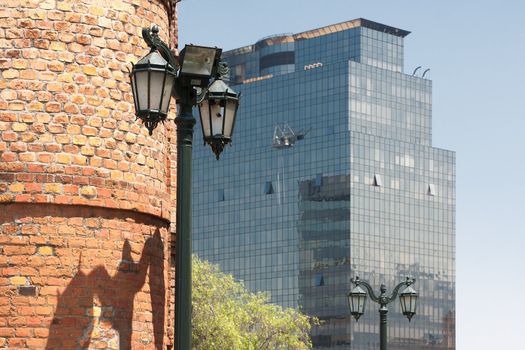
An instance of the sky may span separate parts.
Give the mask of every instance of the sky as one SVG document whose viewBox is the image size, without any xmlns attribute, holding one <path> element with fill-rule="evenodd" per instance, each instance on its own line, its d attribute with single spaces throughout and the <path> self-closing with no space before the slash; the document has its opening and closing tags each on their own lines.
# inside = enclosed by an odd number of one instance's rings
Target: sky
<svg viewBox="0 0 525 350">
<path fill-rule="evenodd" d="M 456 151 L 457 161 L 456 263 L 457 275 L 457 350 L 514 349 L 523 348 L 525 341 L 525 302 L 520 298 L 525 292 L 525 232 L 523 222 L 525 218 L 525 71 L 525 1 L 521 0 L 326 0 L 322 1 L 304 0 L 183 0 L 179 5 L 179 40 L 181 48 L 186 43 L 221 47 L 225 50 L 251 44 L 268 35 L 283 33 L 296 33 L 361 17 L 412 32 L 405 39 L 405 72 L 409 74 L 418 66 L 432 69 L 427 75 L 433 82 L 433 146 Z"/>
</svg>

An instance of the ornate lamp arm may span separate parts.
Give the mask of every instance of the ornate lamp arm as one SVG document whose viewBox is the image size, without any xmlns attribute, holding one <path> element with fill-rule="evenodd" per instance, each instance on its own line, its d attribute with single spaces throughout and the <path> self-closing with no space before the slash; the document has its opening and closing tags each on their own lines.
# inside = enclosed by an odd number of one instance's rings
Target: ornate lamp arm
<svg viewBox="0 0 525 350">
<path fill-rule="evenodd" d="M 388 298 L 388 302 L 390 302 L 396 298 L 398 294 L 401 287 L 405 286 L 407 287 L 415 283 L 415 278 L 406 277 L 406 281 L 399 283 L 394 289 L 392 293 Z"/>
<path fill-rule="evenodd" d="M 218 79 L 222 79 L 224 80 L 229 78 L 229 74 L 230 70 L 228 63 L 226 61 L 220 60 L 217 68 L 216 77 L 214 78 Z"/>
<path fill-rule="evenodd" d="M 217 79 L 226 80 L 229 78 L 229 74 L 230 70 L 229 66 L 227 62 L 223 60 L 220 60 L 217 69 L 216 68 L 214 79 L 217 80 Z M 208 88 L 197 89 L 196 102 L 196 104 L 200 104 L 205 98 L 208 91 Z M 240 97 L 240 92 L 239 95 Z"/>
<path fill-rule="evenodd" d="M 380 303 L 380 298 L 374 293 L 373 289 L 369 283 L 365 281 L 360 280 L 358 276 L 355 277 L 355 278 L 350 281 L 357 286 L 364 286 L 366 289 L 368 293 L 368 294 L 373 301 L 377 303 Z"/>
<path fill-rule="evenodd" d="M 142 35 L 144 39 L 148 45 L 152 50 L 158 50 L 162 57 L 172 66 L 176 69 L 178 68 L 178 64 L 177 60 L 170 49 L 167 44 L 162 41 L 158 35 L 159 31 L 159 27 L 156 25 L 154 25 L 150 28 L 142 28 Z"/>
</svg>

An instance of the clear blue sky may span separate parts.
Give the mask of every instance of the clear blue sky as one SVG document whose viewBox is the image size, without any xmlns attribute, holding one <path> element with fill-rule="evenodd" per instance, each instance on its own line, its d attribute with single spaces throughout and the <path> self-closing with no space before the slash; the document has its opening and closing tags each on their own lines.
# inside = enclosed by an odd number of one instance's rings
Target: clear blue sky
<svg viewBox="0 0 525 350">
<path fill-rule="evenodd" d="M 226 50 L 254 43 L 261 38 L 276 33 L 294 33 L 361 17 L 413 32 L 405 40 L 405 73 L 420 65 L 431 68 L 429 75 L 433 82 L 433 146 L 455 150 L 457 156 L 457 350 L 524 349 L 525 341 L 525 233 L 523 222 L 525 215 L 525 2 L 521 0 L 326 0 L 322 1 L 304 0 L 184 0 L 179 5 L 180 44 L 190 43 L 222 47 Z"/>
</svg>

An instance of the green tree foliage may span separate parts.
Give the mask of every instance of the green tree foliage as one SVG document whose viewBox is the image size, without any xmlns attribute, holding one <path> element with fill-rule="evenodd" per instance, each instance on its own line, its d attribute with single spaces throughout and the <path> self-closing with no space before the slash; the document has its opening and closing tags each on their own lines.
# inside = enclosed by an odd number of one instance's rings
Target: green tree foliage
<svg viewBox="0 0 525 350">
<path fill-rule="evenodd" d="M 268 294 L 262 293 L 249 293 L 241 282 L 236 282 L 232 276 L 222 273 L 217 266 L 201 260 L 194 256 L 193 261 L 192 319 L 193 325 L 192 341 L 194 350 L 300 350 L 312 348 L 309 333 L 311 326 L 318 321 L 310 318 L 291 308 L 286 309 L 270 303 Z"/>
</svg>

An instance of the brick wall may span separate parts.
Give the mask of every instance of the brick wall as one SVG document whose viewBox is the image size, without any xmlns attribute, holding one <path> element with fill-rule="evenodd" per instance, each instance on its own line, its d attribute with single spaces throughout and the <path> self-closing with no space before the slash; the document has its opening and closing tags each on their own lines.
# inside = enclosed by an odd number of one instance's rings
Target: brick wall
<svg viewBox="0 0 525 350">
<path fill-rule="evenodd" d="M 2 0 L 0 4 L 0 349 L 167 349 L 171 344 L 172 278 L 170 264 L 170 220 L 173 216 L 175 168 L 173 128 L 158 127 L 152 137 L 135 118 L 127 69 L 148 51 L 140 35 L 141 29 L 155 23 L 161 27 L 161 37 L 176 46 L 175 1 L 147 0 Z"/>
</svg>

